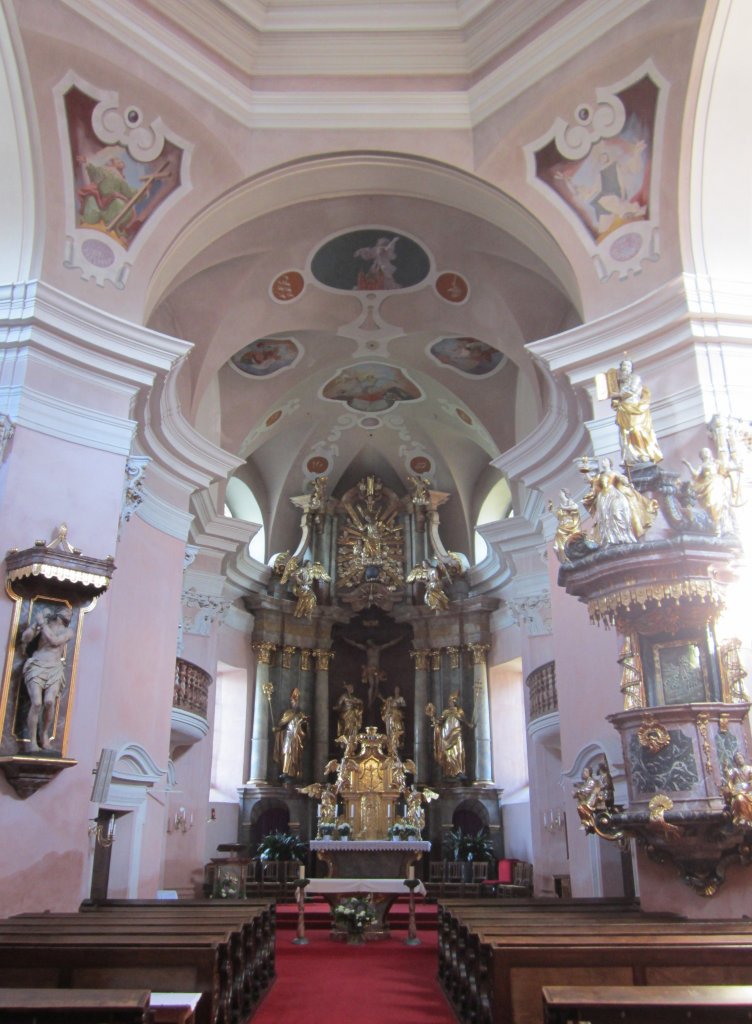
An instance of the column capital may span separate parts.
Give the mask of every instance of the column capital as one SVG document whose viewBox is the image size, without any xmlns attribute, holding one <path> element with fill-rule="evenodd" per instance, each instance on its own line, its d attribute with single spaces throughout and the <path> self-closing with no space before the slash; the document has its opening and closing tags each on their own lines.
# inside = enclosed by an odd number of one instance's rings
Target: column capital
<svg viewBox="0 0 752 1024">
<path fill-rule="evenodd" d="M 253 650 L 262 664 L 271 665 L 273 661 L 274 653 L 277 647 L 276 644 L 270 641 L 259 641 L 257 642 L 252 642 L 251 646 Z"/>
<path fill-rule="evenodd" d="M 432 653 L 430 649 L 416 649 L 411 651 L 410 652 L 410 657 L 414 660 L 416 670 L 421 671 L 426 671 L 429 666 L 429 658 Z"/>
<path fill-rule="evenodd" d="M 330 664 L 334 657 L 334 651 L 318 648 L 312 651 L 313 656 L 316 660 L 316 665 L 317 671 L 328 671 Z"/>
<path fill-rule="evenodd" d="M 465 645 L 467 649 L 471 652 L 473 659 L 473 664 L 476 665 L 484 664 L 491 645 L 487 643 L 472 642 Z"/>
<path fill-rule="evenodd" d="M 300 667 L 302 671 L 309 671 L 311 666 L 311 659 L 313 655 L 313 651 L 310 649 L 300 648 Z"/>
<path fill-rule="evenodd" d="M 295 645 L 284 645 L 282 648 L 282 667 L 288 669 L 291 667 L 292 656 L 297 649 Z"/>
<path fill-rule="evenodd" d="M 459 666 L 459 662 L 461 647 L 452 645 L 446 647 L 446 651 L 450 659 L 450 667 L 456 670 Z"/>
</svg>

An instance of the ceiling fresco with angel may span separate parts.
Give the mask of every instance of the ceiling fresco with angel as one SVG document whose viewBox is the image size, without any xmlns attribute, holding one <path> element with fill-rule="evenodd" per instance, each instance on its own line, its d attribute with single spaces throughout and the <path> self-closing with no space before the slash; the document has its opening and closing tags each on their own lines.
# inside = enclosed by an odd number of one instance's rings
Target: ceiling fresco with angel
<svg viewBox="0 0 752 1024">
<path fill-rule="evenodd" d="M 333 289 L 351 291 L 389 291 L 416 286 L 426 279 L 430 270 L 430 258 L 424 249 L 412 239 L 391 229 L 378 227 L 361 229 L 336 236 L 322 245 L 314 255 L 311 262 L 311 273 L 319 283 Z"/>
</svg>

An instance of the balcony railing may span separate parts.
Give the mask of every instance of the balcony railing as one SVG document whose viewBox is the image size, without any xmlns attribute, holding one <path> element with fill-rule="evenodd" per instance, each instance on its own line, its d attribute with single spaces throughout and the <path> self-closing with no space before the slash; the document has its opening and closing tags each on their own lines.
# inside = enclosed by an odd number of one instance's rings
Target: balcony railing
<svg viewBox="0 0 752 1024">
<path fill-rule="evenodd" d="M 173 707 L 181 709 L 206 718 L 208 705 L 208 693 L 212 680 L 211 676 L 207 672 L 195 665 L 178 657 L 176 664 L 173 703 Z"/>
<path fill-rule="evenodd" d="M 525 682 L 530 691 L 530 721 L 558 711 L 558 698 L 556 685 L 555 662 L 551 661 L 532 671 Z"/>
</svg>

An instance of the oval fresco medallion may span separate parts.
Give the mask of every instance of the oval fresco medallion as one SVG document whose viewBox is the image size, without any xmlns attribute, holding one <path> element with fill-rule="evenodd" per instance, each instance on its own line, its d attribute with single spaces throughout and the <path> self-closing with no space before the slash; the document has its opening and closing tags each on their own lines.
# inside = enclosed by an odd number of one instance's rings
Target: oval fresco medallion
<svg viewBox="0 0 752 1024">
<path fill-rule="evenodd" d="M 432 463 L 430 459 L 422 455 L 420 456 L 416 456 L 411 459 L 409 464 L 412 471 L 418 474 L 423 475 L 431 471 L 432 467 Z"/>
<path fill-rule="evenodd" d="M 305 282 L 302 274 L 298 271 L 294 270 L 290 270 L 279 275 L 273 281 L 270 289 L 272 297 L 279 302 L 288 302 L 293 300 L 301 294 L 305 286 Z"/>
<path fill-rule="evenodd" d="M 415 287 L 425 280 L 430 270 L 430 257 L 416 241 L 392 230 L 378 227 L 360 229 L 339 235 L 324 243 L 315 253 L 311 262 L 311 273 L 319 283 L 329 288 L 345 291 L 389 291 Z"/>
<path fill-rule="evenodd" d="M 457 407 L 455 410 L 456 414 L 462 421 L 468 425 L 472 426 L 473 422 L 472 418 L 461 408 Z"/>
<path fill-rule="evenodd" d="M 457 304 L 462 303 L 467 299 L 469 292 L 469 286 L 466 280 L 460 275 L 454 272 L 444 272 L 438 276 L 435 282 L 435 288 L 437 292 L 444 300 Z"/>
<path fill-rule="evenodd" d="M 301 354 L 301 350 L 293 339 L 262 338 L 258 339 L 246 346 L 233 356 L 230 361 L 234 367 L 245 374 L 254 377 L 267 377 L 294 364 Z"/>
<path fill-rule="evenodd" d="M 273 413 L 269 415 L 265 422 L 265 426 L 268 428 L 272 426 L 277 422 L 278 422 L 282 415 L 282 410 L 277 408 Z"/>
<path fill-rule="evenodd" d="M 349 407 L 357 411 L 373 413 L 385 411 L 399 402 L 412 401 L 422 398 L 422 391 L 397 367 L 379 363 L 361 363 L 342 369 L 337 375 L 324 385 L 321 395 L 325 399 L 344 402 Z"/>
<path fill-rule="evenodd" d="M 483 376 L 492 373 L 499 368 L 504 359 L 503 353 L 484 342 L 470 337 L 445 337 L 430 345 L 429 353 L 437 362 L 454 370 L 459 373 L 470 376 Z"/>
<path fill-rule="evenodd" d="M 306 464 L 306 468 L 309 473 L 317 475 L 321 475 L 327 471 L 329 467 L 329 460 L 320 455 L 316 455 L 309 458 Z"/>
</svg>

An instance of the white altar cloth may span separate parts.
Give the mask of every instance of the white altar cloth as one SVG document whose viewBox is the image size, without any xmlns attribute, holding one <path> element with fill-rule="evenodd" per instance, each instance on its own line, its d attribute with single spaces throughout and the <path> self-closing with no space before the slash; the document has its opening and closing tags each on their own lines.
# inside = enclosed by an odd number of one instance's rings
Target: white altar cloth
<svg viewBox="0 0 752 1024">
<path fill-rule="evenodd" d="M 311 850 L 324 852 L 351 853 L 380 851 L 397 852 L 405 851 L 418 852 L 429 852 L 431 848 L 431 843 L 424 840 L 394 841 L 389 840 L 312 840 L 309 845 Z"/>
<path fill-rule="evenodd" d="M 409 894 L 409 889 L 401 878 L 325 878 L 323 879 L 311 879 L 305 889 L 306 896 L 314 894 L 326 895 L 335 894 L 366 893 Z M 422 896 L 427 894 L 423 882 L 419 881 L 418 885 L 414 889 L 415 893 Z"/>
</svg>

